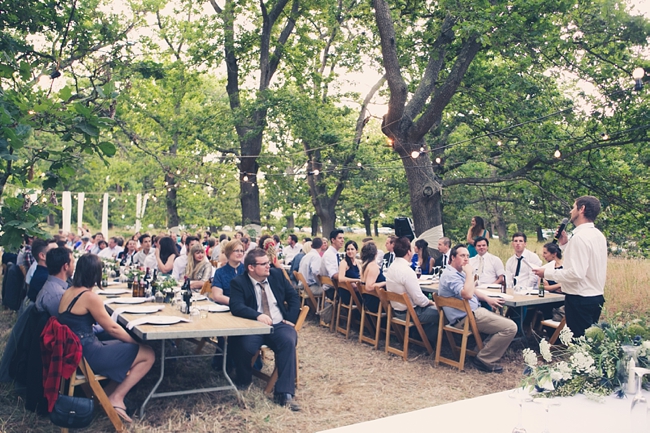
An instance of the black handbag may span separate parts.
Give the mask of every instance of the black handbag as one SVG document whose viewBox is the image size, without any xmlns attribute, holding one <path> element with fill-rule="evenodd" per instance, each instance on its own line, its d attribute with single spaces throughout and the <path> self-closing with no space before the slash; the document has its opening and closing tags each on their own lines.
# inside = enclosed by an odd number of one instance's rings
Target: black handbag
<svg viewBox="0 0 650 433">
<path fill-rule="evenodd" d="M 50 419 L 52 423 L 60 427 L 69 428 L 84 428 L 91 424 L 94 416 L 94 403 L 93 399 L 82 397 L 76 397 L 60 394 L 55 403 L 53 410 L 50 414 Z"/>
</svg>

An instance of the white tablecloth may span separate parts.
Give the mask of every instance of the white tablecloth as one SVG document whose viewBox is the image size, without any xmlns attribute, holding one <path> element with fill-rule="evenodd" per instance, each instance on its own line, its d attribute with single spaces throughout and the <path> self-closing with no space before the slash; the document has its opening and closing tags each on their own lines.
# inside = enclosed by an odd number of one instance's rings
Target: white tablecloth
<svg viewBox="0 0 650 433">
<path fill-rule="evenodd" d="M 423 432 L 458 433 L 510 433 L 517 424 L 519 410 L 515 399 L 509 398 L 510 391 L 502 392 L 433 407 L 339 428 L 327 430 L 328 433 L 370 432 L 375 433 Z M 594 401 L 582 395 L 567 398 L 555 398 L 561 405 L 550 407 L 548 428 L 551 433 L 632 433 L 630 418 L 631 397 L 619 399 L 612 396 L 606 397 L 603 402 Z M 523 425 L 528 433 L 541 433 L 545 426 L 544 405 L 532 402 L 523 405 Z M 650 402 L 650 393 L 644 392 L 646 397 Z"/>
</svg>

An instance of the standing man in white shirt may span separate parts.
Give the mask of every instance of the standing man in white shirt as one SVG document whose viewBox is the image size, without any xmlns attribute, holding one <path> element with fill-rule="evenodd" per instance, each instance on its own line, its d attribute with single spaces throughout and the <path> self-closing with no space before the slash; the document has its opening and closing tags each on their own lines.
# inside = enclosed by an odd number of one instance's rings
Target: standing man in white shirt
<svg viewBox="0 0 650 433">
<path fill-rule="evenodd" d="M 287 244 L 282 251 L 284 255 L 284 264 L 291 264 L 295 256 L 302 251 L 303 244 L 298 243 L 298 237 L 294 234 L 290 234 L 287 239 Z"/>
<path fill-rule="evenodd" d="M 515 254 L 507 260 L 506 266 L 507 278 L 513 278 L 513 286 L 521 286 L 526 288 L 537 287 L 538 281 L 537 275 L 532 271 L 532 267 L 541 267 L 542 263 L 540 258 L 534 253 L 526 248 L 527 236 L 522 232 L 515 232 L 512 237 L 512 244 Z"/>
<path fill-rule="evenodd" d="M 584 331 L 593 324 L 598 322 L 604 302 L 604 288 L 606 279 L 607 263 L 607 247 L 606 238 L 595 226 L 593 222 L 601 211 L 600 201 L 594 196 L 583 196 L 576 199 L 570 213 L 570 220 L 576 227 L 570 240 L 564 230 L 559 237 L 559 243 L 564 252 L 563 269 L 549 269 L 543 268 L 534 270 L 537 276 L 561 283 L 565 298 L 566 322 L 576 338 L 584 335 Z"/>
<path fill-rule="evenodd" d="M 480 236 L 475 239 L 474 245 L 477 252 L 476 256 L 470 258 L 469 263 L 472 269 L 476 271 L 479 277 L 478 281 L 480 285 L 487 284 L 500 284 L 504 281 L 505 270 L 501 259 L 494 255 L 488 252 L 489 242 L 487 238 Z"/>
</svg>

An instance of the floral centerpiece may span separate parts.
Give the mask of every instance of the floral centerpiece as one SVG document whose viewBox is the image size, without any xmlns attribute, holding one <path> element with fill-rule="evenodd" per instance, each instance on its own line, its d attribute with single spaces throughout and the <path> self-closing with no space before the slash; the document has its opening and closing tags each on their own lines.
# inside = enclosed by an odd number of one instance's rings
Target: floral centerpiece
<svg viewBox="0 0 650 433">
<path fill-rule="evenodd" d="M 629 379 L 629 352 L 624 348 L 635 347 L 635 366 L 650 367 L 650 329 L 640 321 L 635 321 L 628 324 L 611 324 L 603 322 L 586 329 L 584 336 L 574 339 L 571 330 L 566 326 L 561 332 L 559 338 L 565 348 L 552 351 L 549 343 L 544 339 L 540 341 L 541 360 L 531 349 L 524 349 L 523 355 L 526 366 L 524 373 L 523 386 L 542 392 L 549 396 L 569 396 L 581 393 L 587 396 L 598 397 L 618 392 L 622 396 L 625 391 L 623 386 Z"/>
</svg>

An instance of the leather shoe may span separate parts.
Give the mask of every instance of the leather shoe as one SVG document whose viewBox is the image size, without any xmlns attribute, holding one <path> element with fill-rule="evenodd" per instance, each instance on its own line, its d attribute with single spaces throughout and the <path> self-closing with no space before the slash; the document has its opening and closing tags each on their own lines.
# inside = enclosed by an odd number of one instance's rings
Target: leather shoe
<svg viewBox="0 0 650 433">
<path fill-rule="evenodd" d="M 291 394 L 286 393 L 274 394 L 274 400 L 278 405 L 283 406 L 288 408 L 292 411 L 300 411 L 301 409 L 300 405 L 296 402 Z"/>
<path fill-rule="evenodd" d="M 486 364 L 481 361 L 477 358 L 473 358 L 473 363 L 474 367 L 481 371 L 489 373 L 502 373 L 503 371 L 503 367 L 497 364 L 491 365 Z"/>
</svg>

